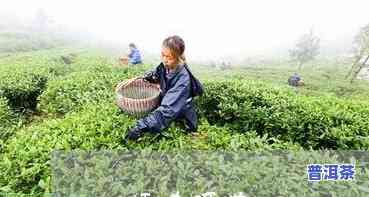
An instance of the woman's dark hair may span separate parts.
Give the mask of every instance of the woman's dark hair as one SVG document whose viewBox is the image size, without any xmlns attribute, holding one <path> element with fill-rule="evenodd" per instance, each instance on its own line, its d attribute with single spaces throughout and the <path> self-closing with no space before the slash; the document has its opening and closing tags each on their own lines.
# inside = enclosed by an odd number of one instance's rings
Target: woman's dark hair
<svg viewBox="0 0 369 197">
<path fill-rule="evenodd" d="M 136 48 L 137 48 L 135 44 L 133 43 L 131 43 L 130 42 L 129 47 Z"/>
<path fill-rule="evenodd" d="M 184 57 L 185 45 L 184 40 L 180 37 L 176 35 L 168 37 L 163 41 L 163 47 L 165 47 L 169 49 L 174 52 L 175 57 L 182 61 L 185 62 L 185 55 Z"/>
</svg>

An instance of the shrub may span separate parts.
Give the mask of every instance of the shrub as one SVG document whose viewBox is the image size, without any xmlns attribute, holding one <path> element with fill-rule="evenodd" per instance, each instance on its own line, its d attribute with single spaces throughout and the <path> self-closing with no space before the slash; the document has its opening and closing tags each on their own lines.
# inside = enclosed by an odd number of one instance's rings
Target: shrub
<svg viewBox="0 0 369 197">
<path fill-rule="evenodd" d="M 37 73 L 29 72 L 25 72 L 21 70 L 15 70 L 8 73 L 1 74 L 0 84 L 1 96 L 7 98 L 9 102 L 9 106 L 17 111 L 22 112 L 29 110 L 35 110 L 37 106 L 38 96 L 41 94 L 45 87 L 47 82 L 47 76 Z"/>
<path fill-rule="evenodd" d="M 369 125 L 369 103 L 350 102 L 350 101 L 329 96 L 313 97 L 299 96 L 288 89 L 280 88 L 258 82 L 248 81 L 236 81 L 221 81 L 219 82 L 209 81 L 205 83 L 206 91 L 206 95 L 199 99 L 199 106 L 201 114 L 208 119 L 210 123 L 222 126 L 225 125 L 239 132 L 247 132 L 251 130 L 255 130 L 261 135 L 267 134 L 272 137 L 288 142 L 295 142 L 300 144 L 304 147 L 317 149 L 322 148 L 344 148 L 369 149 L 368 143 Z"/>
<path fill-rule="evenodd" d="M 237 150 L 242 149 L 246 150 L 279 149 L 299 149 L 298 146 L 286 143 L 274 142 L 266 137 L 259 138 L 255 132 L 234 135 L 230 129 L 213 126 L 206 123 L 199 125 L 200 136 L 195 137 L 177 128 L 171 127 L 166 131 L 168 136 L 164 138 L 157 135 L 145 135 L 140 142 L 135 142 L 123 143 L 122 138 L 127 132 L 130 127 L 134 125 L 136 120 L 122 113 L 115 104 L 107 102 L 102 102 L 94 104 L 90 103 L 81 108 L 81 111 L 68 113 L 63 119 L 54 119 L 45 121 L 31 126 L 18 131 L 14 137 L 10 139 L 3 154 L 0 157 L 0 192 L 12 192 L 20 194 L 24 194 L 39 195 L 44 192 L 51 192 L 51 173 L 50 154 L 55 150 L 62 150 L 66 151 L 79 150 L 136 150 L 140 149 L 173 151 L 174 150 L 189 150 L 198 149 L 209 150 L 222 149 Z"/>
<path fill-rule="evenodd" d="M 0 97 L 0 119 L 1 125 L 0 125 L 1 127 L 5 127 L 9 126 L 9 125 L 11 118 L 11 111 L 7 104 L 8 104 L 7 100 L 4 98 Z"/>
<path fill-rule="evenodd" d="M 84 104 L 92 102 L 98 102 L 104 100 L 108 100 L 114 103 L 115 95 L 115 86 L 121 81 L 135 74 L 127 69 L 117 69 L 101 68 L 103 71 L 91 71 L 75 72 L 65 76 L 50 81 L 47 88 L 41 97 L 40 109 L 48 113 L 57 114 L 65 114 L 71 111 L 79 109 Z"/>
<path fill-rule="evenodd" d="M 14 116 L 9 107 L 8 108 L 8 103 L 6 99 L 0 97 L 0 139 L 0 150 L 2 150 L 3 146 L 3 145 L 12 133 L 12 129 L 11 128 L 13 125 L 15 121 Z"/>
<path fill-rule="evenodd" d="M 8 141 L 5 151 L 0 157 L 0 192 L 19 192 L 23 193 L 36 194 L 42 191 L 48 191 L 50 185 L 42 186 L 38 185 L 41 181 L 50 184 L 50 153 L 54 150 L 70 150 L 77 149 L 86 150 L 113 149 L 122 148 L 121 137 L 126 131 L 129 126 L 132 126 L 133 120 L 126 116 L 121 114 L 120 110 L 113 104 L 100 104 L 95 105 L 93 104 L 87 106 L 80 112 L 71 113 L 63 119 L 55 119 L 43 122 L 18 131 L 16 135 Z"/>
</svg>

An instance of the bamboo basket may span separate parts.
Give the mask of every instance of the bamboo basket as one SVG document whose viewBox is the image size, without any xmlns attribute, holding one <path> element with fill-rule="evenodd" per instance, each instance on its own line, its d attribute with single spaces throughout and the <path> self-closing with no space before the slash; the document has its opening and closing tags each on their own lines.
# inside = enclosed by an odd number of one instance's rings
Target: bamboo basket
<svg viewBox="0 0 369 197">
<path fill-rule="evenodd" d="M 138 78 L 134 78 L 127 81 L 119 83 L 116 89 L 117 101 L 116 99 L 117 104 L 121 109 L 129 114 L 139 116 L 145 115 L 155 109 L 159 104 L 160 88 L 158 84 L 154 84 L 147 82 L 142 79 Z"/>
</svg>

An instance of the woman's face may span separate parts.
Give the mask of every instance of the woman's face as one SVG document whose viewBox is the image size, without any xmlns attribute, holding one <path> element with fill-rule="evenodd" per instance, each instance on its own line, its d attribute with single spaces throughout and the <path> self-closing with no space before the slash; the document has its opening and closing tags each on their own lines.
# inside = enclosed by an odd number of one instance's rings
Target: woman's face
<svg viewBox="0 0 369 197">
<path fill-rule="evenodd" d="M 162 60 L 165 65 L 166 66 L 171 69 L 176 68 L 176 67 L 178 64 L 178 58 L 175 57 L 175 56 L 169 48 L 163 47 L 161 53 Z"/>
</svg>

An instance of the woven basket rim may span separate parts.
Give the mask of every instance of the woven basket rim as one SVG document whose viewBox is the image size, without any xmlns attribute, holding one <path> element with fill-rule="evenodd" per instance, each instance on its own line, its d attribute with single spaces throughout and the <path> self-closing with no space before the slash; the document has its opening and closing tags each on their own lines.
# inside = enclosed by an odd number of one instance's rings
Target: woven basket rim
<svg viewBox="0 0 369 197">
<path fill-rule="evenodd" d="M 154 96 L 146 98 L 139 99 L 135 99 L 124 96 L 121 93 L 122 87 L 116 90 L 116 94 L 117 94 L 128 101 L 129 102 L 141 102 L 146 101 L 153 100 L 157 99 L 160 95 L 161 90 L 160 87 L 154 85 L 150 83 L 148 83 L 152 86 L 157 88 L 158 89 L 158 93 Z M 122 84 L 128 85 L 128 84 L 132 83 L 137 80 L 143 80 L 139 78 L 134 78 L 132 79 L 127 80 L 129 81 L 125 81 L 118 83 L 118 86 Z M 149 82 L 144 82 L 147 83 Z"/>
</svg>

